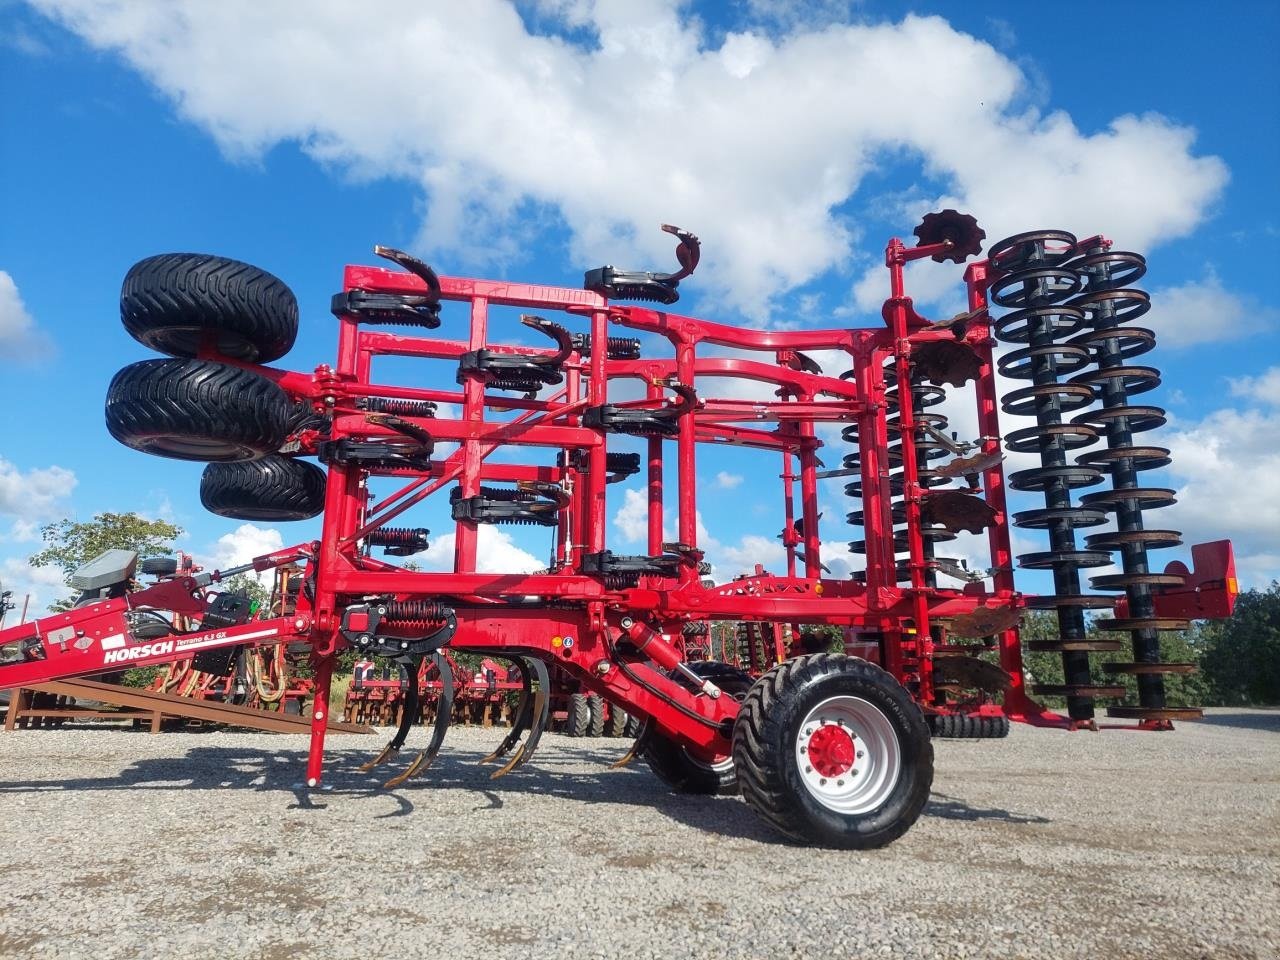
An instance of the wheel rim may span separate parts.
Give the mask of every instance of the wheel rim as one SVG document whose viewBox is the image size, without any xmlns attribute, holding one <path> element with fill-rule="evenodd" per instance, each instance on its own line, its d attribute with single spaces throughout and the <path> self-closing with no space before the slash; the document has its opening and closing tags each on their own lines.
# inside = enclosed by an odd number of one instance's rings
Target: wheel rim
<svg viewBox="0 0 1280 960">
<path fill-rule="evenodd" d="M 174 458 L 200 461 L 219 462 L 249 460 L 261 455 L 259 451 L 247 445 L 230 440 L 192 436 L 159 436 L 142 439 L 134 445 L 147 453 Z"/>
<path fill-rule="evenodd" d="M 888 716 L 871 702 L 854 696 L 835 696 L 822 701 L 806 715 L 796 734 L 795 758 L 802 782 L 807 792 L 824 807 L 840 814 L 863 814 L 875 809 L 886 801 L 900 780 L 902 765 L 901 752 L 896 732 Z"/>
</svg>

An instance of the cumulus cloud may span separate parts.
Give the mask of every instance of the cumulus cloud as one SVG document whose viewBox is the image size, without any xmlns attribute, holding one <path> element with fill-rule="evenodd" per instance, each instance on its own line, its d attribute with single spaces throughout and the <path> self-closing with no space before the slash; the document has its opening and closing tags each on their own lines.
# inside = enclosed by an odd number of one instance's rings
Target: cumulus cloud
<svg viewBox="0 0 1280 960">
<path fill-rule="evenodd" d="M 1158 334 L 1161 345 L 1167 347 L 1183 347 L 1201 343 L 1237 340 L 1260 332 L 1274 326 L 1279 312 L 1261 305 L 1250 297 L 1234 293 L 1226 289 L 1215 272 L 1210 269 L 1202 280 L 1154 290 L 1152 294 L 1152 310 L 1142 322 L 1149 323 Z"/>
<path fill-rule="evenodd" d="M 25 603 L 29 617 L 43 615 L 47 606 L 66 594 L 67 590 L 61 569 L 55 566 L 39 567 L 30 566 L 25 560 L 9 557 L 0 561 L 0 590 L 10 592 L 15 609 L 4 617 L 4 624 L 9 627 L 19 622 Z"/>
<path fill-rule="evenodd" d="M 0 270 L 0 351 L 8 361 L 30 361 L 44 358 L 52 352 L 52 343 L 44 332 L 38 328 L 21 297 L 16 283 L 8 272 Z"/>
<path fill-rule="evenodd" d="M 1234 541 L 1240 578 L 1244 586 L 1261 586 L 1280 575 L 1280 492 L 1280 453 L 1274 441 L 1280 434 L 1280 418 L 1274 410 L 1222 408 L 1199 420 L 1174 424 L 1160 435 L 1160 442 L 1169 447 L 1174 461 L 1168 471 L 1176 478 L 1178 503 L 1152 517 L 1151 522 L 1181 530 L 1187 543 L 1230 538 Z"/>
<path fill-rule="evenodd" d="M 715 478 L 716 484 L 720 489 L 730 490 L 736 488 L 742 484 L 744 480 L 743 475 L 730 473 L 726 471 L 718 471 Z"/>
<path fill-rule="evenodd" d="M 937 17 L 910 16 L 898 23 L 836 23 L 843 4 L 815 2 L 802 8 L 812 20 L 771 31 L 749 26 L 779 19 L 780 3 L 754 3 L 743 25 L 715 38 L 675 0 L 550 0 L 536 5 L 537 31 L 511 3 L 483 0 L 462 4 L 385 3 L 372 19 L 361 5 L 205 0 L 33 0 L 34 5 L 98 48 L 117 51 L 233 157 L 253 157 L 281 142 L 296 142 L 315 159 L 362 176 L 390 176 L 415 181 L 427 196 L 419 247 L 459 260 L 505 261 L 519 255 L 524 240 L 515 225 L 555 220 L 568 226 L 575 263 L 670 263 L 670 240 L 655 230 L 661 220 L 698 231 L 707 246 L 699 289 L 762 319 L 773 297 L 850 262 L 858 232 L 844 212 L 867 176 L 892 156 L 922 170 L 926 180 L 911 215 L 945 204 L 974 210 L 992 237 L 1044 224 L 1109 234 L 1123 246 L 1141 249 L 1186 234 L 1199 223 L 1228 180 L 1222 161 L 1193 154 L 1194 131 L 1155 114 L 1117 116 L 1100 129 L 1081 130 L 1067 114 L 1025 107 L 1035 85 L 1009 57 Z M 928 63 L 928 70 L 901 70 L 904 63 Z"/>
<path fill-rule="evenodd" d="M 244 523 L 234 531 L 219 538 L 213 549 L 212 563 L 204 565 L 223 570 L 247 563 L 257 557 L 282 549 L 285 544 L 280 531 L 274 528 L 262 528 L 250 523 Z M 248 576 L 254 576 L 262 586 L 268 587 L 273 583 L 274 571 L 266 571 L 259 573 L 250 572 Z"/>
<path fill-rule="evenodd" d="M 60 510 L 63 502 L 71 493 L 78 481 L 74 472 L 59 466 L 53 466 L 23 471 L 5 459 L 0 458 L 0 515 L 13 517 L 15 525 L 10 537 L 29 540 L 36 522 L 49 519 Z"/>
<path fill-rule="evenodd" d="M 1255 377 L 1248 376 L 1230 380 L 1230 388 L 1232 395 L 1245 397 L 1260 404 L 1271 406 L 1280 405 L 1280 365 L 1270 368 L 1260 375 Z"/>
<path fill-rule="evenodd" d="M 516 545 L 510 534 L 490 525 L 480 525 L 478 529 L 477 548 L 477 573 L 532 573 L 545 569 L 546 563 Z M 427 551 L 418 558 L 426 571 L 452 571 L 454 566 L 454 556 L 455 534 L 451 532 L 433 539 Z"/>
</svg>

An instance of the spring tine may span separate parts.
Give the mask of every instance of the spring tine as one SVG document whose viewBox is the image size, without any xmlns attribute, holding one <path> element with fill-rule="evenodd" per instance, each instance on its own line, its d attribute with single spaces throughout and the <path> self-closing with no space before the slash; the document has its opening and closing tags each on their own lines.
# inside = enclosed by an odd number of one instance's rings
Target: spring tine
<svg viewBox="0 0 1280 960">
<path fill-rule="evenodd" d="M 528 729 L 532 714 L 532 681 L 531 672 L 524 660 L 520 658 L 511 658 L 521 668 L 522 685 L 518 702 L 513 714 L 514 718 L 511 730 L 495 750 L 478 762 L 484 764 L 497 761 L 515 747 L 524 731 Z"/>
<path fill-rule="evenodd" d="M 452 668 L 447 658 L 440 652 L 435 652 L 433 659 L 439 673 L 441 685 L 432 737 L 427 747 L 416 756 L 408 768 L 402 773 L 388 780 L 384 785 L 387 790 L 396 788 L 421 771 L 428 768 L 438 754 L 449 726 L 452 714 L 454 695 L 454 678 Z M 416 685 L 411 681 L 410 687 L 416 704 Z"/>
<path fill-rule="evenodd" d="M 620 769 L 632 763 L 640 753 L 648 739 L 653 726 L 650 721 L 646 721 L 630 748 L 624 756 L 610 765 L 608 769 Z"/>
<path fill-rule="evenodd" d="M 527 762 L 532 756 L 536 749 L 549 718 L 549 704 L 550 682 L 548 669 L 542 661 L 531 658 L 521 658 L 520 662 L 522 673 L 535 675 L 536 683 L 530 710 L 531 723 L 527 737 L 520 747 L 506 764 L 491 775 L 491 779 L 496 779 Z"/>
<path fill-rule="evenodd" d="M 419 708 L 418 683 L 418 671 L 419 661 L 411 661 L 405 662 L 397 661 L 397 666 L 407 683 L 405 699 L 396 733 L 392 739 L 376 757 L 358 768 L 360 772 L 367 773 L 396 756 L 404 743 L 410 729 L 416 720 Z"/>
</svg>

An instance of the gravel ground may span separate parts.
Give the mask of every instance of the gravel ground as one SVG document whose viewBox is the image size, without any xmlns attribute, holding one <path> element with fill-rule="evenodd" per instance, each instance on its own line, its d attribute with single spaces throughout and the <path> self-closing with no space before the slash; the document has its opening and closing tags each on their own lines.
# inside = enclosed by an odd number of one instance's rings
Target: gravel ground
<svg viewBox="0 0 1280 960">
<path fill-rule="evenodd" d="M 454 730 L 436 767 L 406 789 L 387 794 L 355 765 L 379 745 L 372 737 L 331 737 L 330 789 L 309 795 L 296 790 L 307 745 L 301 738 L 222 732 L 150 735 L 108 728 L 0 733 L 0 844 L 6 864 L 0 902 L 0 957 L 170 958 L 414 957 L 447 951 L 455 957 L 907 957 L 1276 959 L 1280 945 L 1280 713 L 1221 710 L 1168 736 L 1119 732 L 1065 734 L 1016 726 L 1006 742 L 935 741 L 938 755 L 933 800 L 913 830 L 890 848 L 865 854 L 806 849 L 778 841 L 738 799 L 672 796 L 643 766 L 609 771 L 624 743 L 546 735 L 536 765 L 492 783 L 475 763 L 501 735 L 500 731 Z"/>
</svg>

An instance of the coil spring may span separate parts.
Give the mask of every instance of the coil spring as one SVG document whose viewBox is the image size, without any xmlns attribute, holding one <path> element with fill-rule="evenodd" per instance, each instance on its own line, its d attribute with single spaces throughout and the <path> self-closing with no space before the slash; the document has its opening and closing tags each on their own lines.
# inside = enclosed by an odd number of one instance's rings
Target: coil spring
<svg viewBox="0 0 1280 960">
<path fill-rule="evenodd" d="M 885 366 L 887 427 L 891 440 L 886 449 L 890 472 L 891 521 L 894 526 L 893 549 L 895 554 L 908 552 L 909 546 L 906 524 L 905 481 L 902 463 L 902 431 L 895 362 L 891 361 Z M 915 421 L 941 431 L 949 425 L 949 419 L 940 413 L 922 412 L 945 402 L 946 394 L 942 387 L 924 383 L 913 375 L 911 389 Z M 928 462 L 947 456 L 947 449 L 923 431 L 913 431 L 919 484 L 926 488 L 944 485 L 949 481 L 928 468 Z M 929 524 L 921 527 L 926 564 L 935 559 L 935 544 L 956 539 L 956 535 L 939 525 Z M 909 558 L 895 560 L 895 580 L 900 583 L 910 581 Z M 861 469 L 860 449 L 844 455 L 842 466 L 847 469 Z M 845 484 L 845 495 L 861 500 L 863 493 L 863 482 L 859 479 Z M 859 445 L 858 424 L 852 424 L 842 429 L 842 440 Z M 846 514 L 850 525 L 864 526 L 865 511 L 860 509 Z M 848 542 L 851 553 L 867 553 L 867 543 L 864 539 Z M 926 586 L 936 587 L 936 569 L 927 565 L 924 577 Z"/>
<path fill-rule="evenodd" d="M 1054 594 L 1034 600 L 1031 605 L 1056 611 L 1060 638 L 1037 646 L 1061 652 L 1065 678 L 1064 685 L 1037 684 L 1032 691 L 1044 694 L 1066 694 L 1069 715 L 1076 720 L 1092 720 L 1095 696 L 1113 695 L 1116 691 L 1091 683 L 1085 609 L 1108 605 L 1107 599 L 1082 595 L 1079 570 L 1109 564 L 1112 553 L 1100 547 L 1078 548 L 1074 530 L 1106 523 L 1106 512 L 1094 506 L 1072 504 L 1072 491 L 1102 482 L 1102 472 L 1092 465 L 1069 462 L 1068 453 L 1094 444 L 1099 432 L 1080 420 L 1065 421 L 1063 415 L 1093 404 L 1094 388 L 1074 378 L 1063 383 L 1060 377 L 1082 370 L 1091 360 L 1088 350 L 1069 340 L 1085 326 L 1085 312 L 1071 302 L 1081 287 L 1081 277 L 1068 265 L 1076 246 L 1075 236 L 1058 230 L 1018 234 L 995 245 L 990 252 L 993 280 L 989 295 L 994 304 L 1011 309 L 995 321 L 993 334 L 1000 340 L 1021 345 L 999 360 L 999 370 L 1008 378 L 1031 381 L 1031 385 L 1010 391 L 1002 400 L 1002 411 L 1017 416 L 1034 415 L 1037 425 L 1013 431 L 1005 438 L 1008 449 L 1017 452 L 1039 451 L 1041 466 L 1014 472 L 1007 479 L 1011 490 L 1042 493 L 1045 506 L 1014 513 L 1015 526 L 1048 531 L 1050 550 L 1018 555 L 1022 568 L 1053 571 Z"/>
<path fill-rule="evenodd" d="M 606 355 L 608 359 L 639 359 L 641 355 L 641 343 L 638 338 L 618 337 L 607 337 Z M 591 337 L 586 334 L 577 333 L 572 335 L 571 341 L 575 350 L 584 358 L 589 358 L 591 354 Z"/>
<path fill-rule="evenodd" d="M 424 528 L 404 528 L 384 527 L 370 531 L 366 537 L 366 541 L 369 546 L 376 546 L 396 550 L 419 552 L 427 548 L 429 531 Z"/>
<path fill-rule="evenodd" d="M 403 417 L 434 418 L 438 405 L 430 401 L 411 400 L 381 397 L 367 397 L 357 402 L 357 408 L 373 413 L 383 413 Z"/>
<path fill-rule="evenodd" d="M 1147 551 L 1179 545 L 1182 539 L 1177 531 L 1144 528 L 1143 511 L 1172 505 L 1175 501 L 1172 489 L 1142 486 L 1138 474 L 1169 465 L 1169 449 L 1135 443 L 1134 436 L 1164 424 L 1164 410 L 1151 404 L 1131 405 L 1129 397 L 1155 389 L 1161 382 L 1157 368 L 1129 363 L 1155 346 L 1155 334 L 1149 328 L 1122 326 L 1144 315 L 1151 308 L 1148 294 L 1129 285 L 1145 275 L 1146 262 L 1139 254 L 1109 250 L 1100 241 L 1071 264 L 1081 278 L 1083 291 L 1072 303 L 1085 314 L 1089 329 L 1071 342 L 1089 351 L 1098 369 L 1076 375 L 1071 381 L 1091 386 L 1102 408 L 1078 415 L 1074 420 L 1103 434 L 1107 447 L 1081 454 L 1076 462 L 1110 472 L 1113 489 L 1085 495 L 1081 504 L 1115 515 L 1116 530 L 1086 537 L 1088 547 L 1120 552 L 1122 573 L 1091 577 L 1091 586 L 1100 590 L 1124 590 L 1129 608 L 1125 618 L 1098 621 L 1099 628 L 1130 633 L 1134 662 L 1104 664 L 1108 674 L 1135 674 L 1140 704 L 1108 708 L 1110 716 L 1165 720 L 1172 716 L 1199 716 L 1198 710 L 1166 709 L 1163 674 L 1189 672 L 1189 665 L 1161 663 L 1159 631 L 1187 628 L 1186 620 L 1156 616 L 1153 587 L 1181 585 L 1182 576 L 1150 573 Z"/>
<path fill-rule="evenodd" d="M 385 604 L 386 612 L 381 615 L 381 626 L 401 631 L 419 631 L 428 632 L 444 625 L 452 611 L 443 605 L 434 601 L 422 600 L 411 600 L 407 601 L 392 601 Z"/>
</svg>

